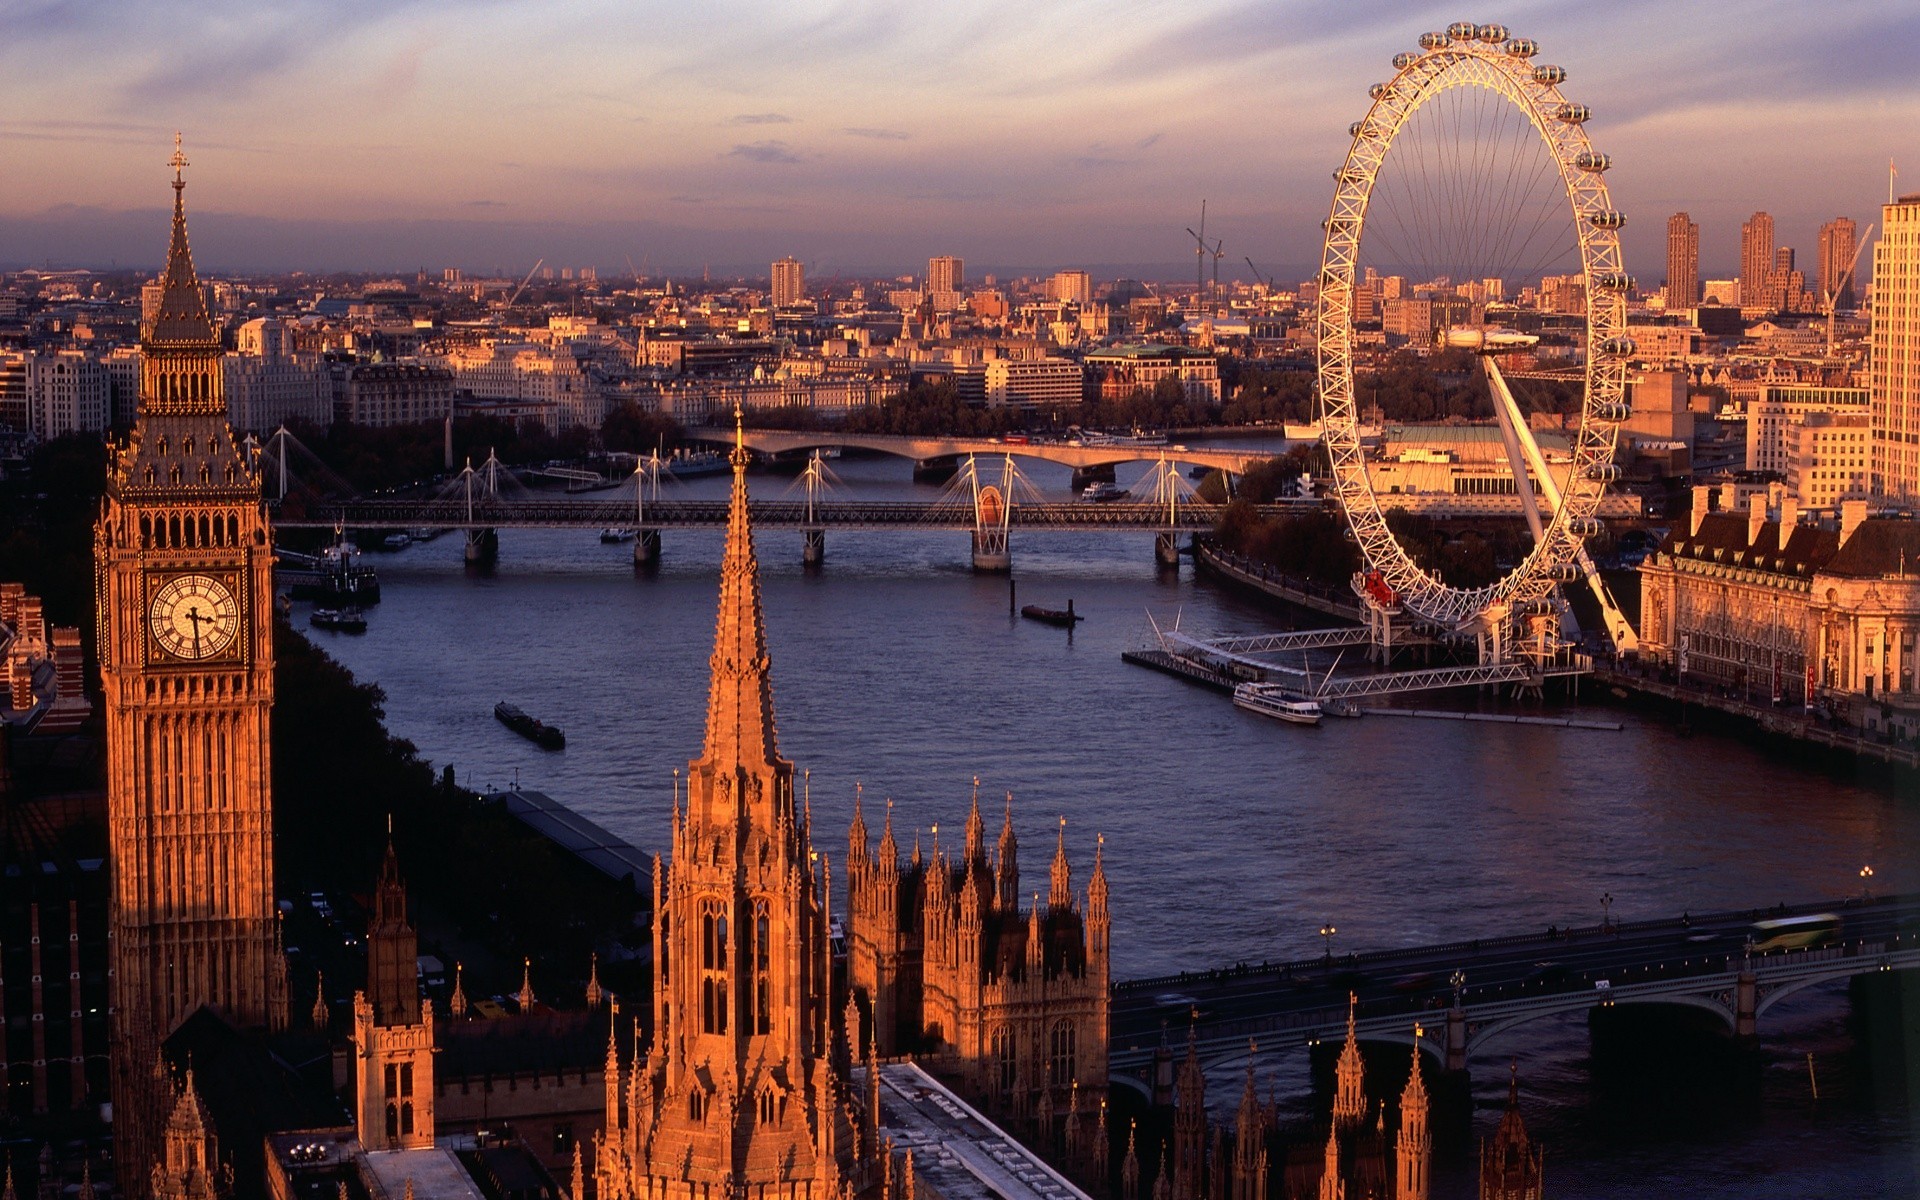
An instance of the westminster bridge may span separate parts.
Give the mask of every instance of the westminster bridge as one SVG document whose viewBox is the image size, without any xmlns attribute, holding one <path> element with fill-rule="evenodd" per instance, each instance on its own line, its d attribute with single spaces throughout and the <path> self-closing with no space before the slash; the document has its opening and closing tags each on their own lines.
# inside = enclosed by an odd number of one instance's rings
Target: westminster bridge
<svg viewBox="0 0 1920 1200">
<path fill-rule="evenodd" d="M 1174 1049 L 1191 1034 L 1202 1062 L 1212 1068 L 1245 1062 L 1248 1056 L 1344 1039 L 1351 994 L 1359 1039 L 1419 1045 L 1451 1070 L 1465 1070 L 1470 1054 L 1529 1021 L 1626 1005 L 1680 1005 L 1710 1013 L 1738 1037 L 1755 1037 L 1768 1009 L 1806 988 L 1839 980 L 1920 967 L 1920 895 L 1889 896 L 1590 926 L 1395 950 L 1323 956 L 1286 963 L 1249 964 L 1117 983 L 1112 998 L 1110 1060 L 1114 1081 L 1148 1092 L 1170 1084 Z M 1756 922 L 1824 915 L 1837 918 L 1813 945 L 1755 950 Z"/>
</svg>

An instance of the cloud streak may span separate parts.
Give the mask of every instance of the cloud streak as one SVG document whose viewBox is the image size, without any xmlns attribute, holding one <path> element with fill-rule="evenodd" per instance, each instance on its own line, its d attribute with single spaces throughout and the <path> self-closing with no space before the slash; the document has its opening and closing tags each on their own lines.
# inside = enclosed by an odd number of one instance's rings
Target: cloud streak
<svg viewBox="0 0 1920 1200">
<path fill-rule="evenodd" d="M 786 142 L 774 139 L 736 145 L 726 153 L 726 157 L 743 159 L 751 162 L 767 164 L 795 164 L 801 162 L 800 157 L 794 153 Z"/>
</svg>

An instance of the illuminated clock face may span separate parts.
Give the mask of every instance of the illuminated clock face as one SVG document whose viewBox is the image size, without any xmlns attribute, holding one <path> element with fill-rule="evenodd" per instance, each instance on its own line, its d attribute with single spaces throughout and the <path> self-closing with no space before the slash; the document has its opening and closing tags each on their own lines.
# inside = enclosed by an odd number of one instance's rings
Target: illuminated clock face
<svg viewBox="0 0 1920 1200">
<path fill-rule="evenodd" d="M 239 612 L 233 593 L 219 580 L 203 574 L 184 574 L 167 579 L 151 596 L 149 619 L 152 635 L 159 648 L 173 657 L 193 662 L 219 655 L 233 643 L 239 628 Z"/>
</svg>

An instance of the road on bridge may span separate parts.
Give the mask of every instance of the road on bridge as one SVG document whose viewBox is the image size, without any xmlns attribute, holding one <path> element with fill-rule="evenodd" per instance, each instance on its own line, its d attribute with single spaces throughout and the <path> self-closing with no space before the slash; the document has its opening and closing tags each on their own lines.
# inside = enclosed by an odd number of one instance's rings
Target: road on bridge
<svg viewBox="0 0 1920 1200">
<path fill-rule="evenodd" d="M 1464 974 L 1463 1004 L 1467 1007 L 1581 993 L 1600 1005 L 1609 989 L 1666 978 L 1716 974 L 1739 968 L 1744 946 L 1755 920 L 1833 912 L 1843 919 L 1836 943 L 1920 946 L 1920 894 L 1718 913 L 1450 943 L 1442 945 L 1233 967 L 1115 984 L 1111 1015 L 1111 1060 L 1118 1071 L 1147 1064 L 1164 1038 L 1177 1048 L 1191 1026 L 1202 1043 L 1255 1038 L 1286 1044 L 1337 1028 L 1344 1022 L 1348 993 L 1356 994 L 1362 1020 L 1404 1016 L 1407 1027 L 1422 1019 L 1431 1031 L 1454 1001 L 1453 972 Z M 1784 951 L 1754 961 L 1772 962 Z"/>
<path fill-rule="evenodd" d="M 453 499 L 365 500 L 277 506 L 272 517 L 275 526 L 329 528 L 453 528 L 566 527 L 725 528 L 729 502 L 688 500 L 646 501 L 641 515 L 633 502 L 588 499 L 478 500 Z M 754 525 L 763 529 L 974 529 L 977 519 L 971 502 L 768 500 L 749 503 Z M 1188 501 L 1173 507 L 1147 503 L 1016 503 L 1007 507 L 1009 526 L 1018 531 L 1134 530 L 1151 532 L 1212 530 L 1219 518 L 1221 506 Z M 1272 516 L 1319 505 L 1317 500 L 1260 506 L 1259 512 Z"/>
</svg>

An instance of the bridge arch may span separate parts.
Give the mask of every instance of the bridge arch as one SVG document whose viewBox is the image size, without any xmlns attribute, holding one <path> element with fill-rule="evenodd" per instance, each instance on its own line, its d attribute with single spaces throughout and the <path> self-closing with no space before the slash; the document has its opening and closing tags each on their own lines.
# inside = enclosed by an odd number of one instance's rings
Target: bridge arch
<svg viewBox="0 0 1920 1200">
<path fill-rule="evenodd" d="M 834 447 L 863 449 L 920 462 L 964 457 L 968 455 L 1016 457 L 1046 461 L 1083 469 L 1160 460 L 1215 468 L 1241 474 L 1252 464 L 1275 456 L 1269 452 L 1209 449 L 1178 445 L 1159 446 L 1136 444 L 1076 446 L 1052 442 L 1008 442 L 998 439 L 962 437 L 920 437 L 903 435 L 849 434 L 831 430 L 809 431 L 745 430 L 744 445 L 758 452 L 775 454 Z M 685 435 L 689 440 L 732 445 L 736 435 L 733 429 L 690 428 Z"/>
</svg>

